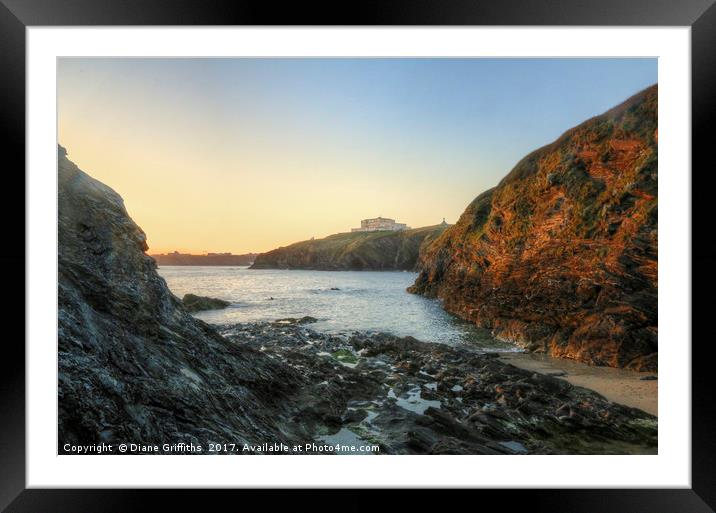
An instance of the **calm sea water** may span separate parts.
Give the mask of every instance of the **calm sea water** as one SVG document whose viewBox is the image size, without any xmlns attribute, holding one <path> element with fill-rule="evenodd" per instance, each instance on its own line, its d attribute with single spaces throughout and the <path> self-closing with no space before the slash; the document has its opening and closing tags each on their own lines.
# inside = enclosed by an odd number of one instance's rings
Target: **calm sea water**
<svg viewBox="0 0 716 513">
<path fill-rule="evenodd" d="M 465 343 L 498 350 L 514 350 L 515 346 L 495 340 L 489 332 L 462 321 L 445 312 L 438 301 L 407 293 L 406 288 L 413 283 L 417 275 L 409 272 L 376 272 L 277 270 L 250 270 L 245 267 L 218 267 L 160 266 L 159 272 L 175 295 L 181 298 L 186 292 L 231 301 L 231 306 L 222 310 L 200 312 L 195 315 L 204 321 L 217 324 L 275 320 L 280 318 L 310 316 L 317 318 L 318 322 L 309 326 L 314 330 L 332 333 L 349 333 L 355 331 L 386 332 L 401 336 L 412 336 L 420 340 L 452 344 Z"/>
</svg>

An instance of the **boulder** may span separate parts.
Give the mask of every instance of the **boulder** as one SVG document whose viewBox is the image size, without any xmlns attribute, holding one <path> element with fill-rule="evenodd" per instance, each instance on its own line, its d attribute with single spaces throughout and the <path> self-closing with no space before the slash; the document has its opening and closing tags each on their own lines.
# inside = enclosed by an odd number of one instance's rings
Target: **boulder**
<svg viewBox="0 0 716 513">
<path fill-rule="evenodd" d="M 209 310 L 222 309 L 228 307 L 231 303 L 223 300 L 209 297 L 199 296 L 192 294 L 185 294 L 181 301 L 188 312 L 195 312 Z"/>
</svg>

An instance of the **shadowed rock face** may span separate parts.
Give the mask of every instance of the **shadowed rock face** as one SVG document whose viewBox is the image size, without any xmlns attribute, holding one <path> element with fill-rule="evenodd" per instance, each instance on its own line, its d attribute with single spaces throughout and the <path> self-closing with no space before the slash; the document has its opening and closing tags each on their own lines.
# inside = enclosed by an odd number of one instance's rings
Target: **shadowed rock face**
<svg viewBox="0 0 716 513">
<path fill-rule="evenodd" d="M 258 255 L 251 269 L 300 269 L 325 270 L 414 270 L 422 247 L 440 235 L 448 225 L 437 225 L 396 232 L 357 232 L 336 234 L 322 239 L 303 241 L 269 251 Z"/>
<path fill-rule="evenodd" d="M 284 423 L 286 396 L 300 380 L 296 372 L 252 349 L 228 342 L 207 325 L 187 314 L 156 272 L 154 260 L 144 253 L 147 247 L 145 234 L 128 216 L 120 196 L 108 187 L 88 176 L 67 159 L 65 149 L 59 148 L 59 291 L 59 450 L 64 443 L 135 442 L 157 443 L 227 441 L 237 442 L 288 441 L 304 436 L 300 423 Z"/>
<path fill-rule="evenodd" d="M 571 129 L 553 143 L 528 155 L 494 188 L 481 194 L 468 206 L 458 222 L 422 251 L 419 264 L 420 274 L 410 291 L 442 299 L 446 310 L 494 331 L 497 336 L 517 342 L 528 349 L 600 365 L 655 370 L 657 363 L 657 89 L 655 85 L 604 114 Z"/>
</svg>

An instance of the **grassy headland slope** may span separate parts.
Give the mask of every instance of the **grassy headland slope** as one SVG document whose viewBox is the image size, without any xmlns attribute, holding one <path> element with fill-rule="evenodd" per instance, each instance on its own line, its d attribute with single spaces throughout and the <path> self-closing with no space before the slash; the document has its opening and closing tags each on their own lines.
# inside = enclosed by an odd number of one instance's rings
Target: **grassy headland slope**
<svg viewBox="0 0 716 513">
<path fill-rule="evenodd" d="M 652 86 L 602 115 L 589 120 L 563 134 L 558 140 L 527 155 L 496 187 L 479 195 L 465 210 L 458 222 L 423 250 L 419 264 L 420 274 L 410 291 L 442 299 L 445 309 L 532 350 L 600 365 L 655 370 L 657 365 L 657 86 Z"/>
<path fill-rule="evenodd" d="M 441 224 L 432 226 L 395 232 L 388 231 L 340 233 L 320 239 L 303 241 L 275 249 L 257 256 L 251 269 L 302 269 L 325 270 L 414 270 L 421 248 L 439 236 L 449 226 Z"/>
</svg>

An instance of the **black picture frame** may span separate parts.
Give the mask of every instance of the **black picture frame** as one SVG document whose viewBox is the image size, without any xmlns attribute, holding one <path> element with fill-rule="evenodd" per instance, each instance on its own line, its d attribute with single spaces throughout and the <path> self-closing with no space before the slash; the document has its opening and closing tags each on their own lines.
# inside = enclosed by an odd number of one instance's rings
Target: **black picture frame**
<svg viewBox="0 0 716 513">
<path fill-rule="evenodd" d="M 250 499 L 272 505 L 286 498 L 286 491 L 206 490 L 57 490 L 25 489 L 25 353 L 23 348 L 25 308 L 25 276 L 16 269 L 25 269 L 25 224 L 19 221 L 25 212 L 25 29 L 32 26 L 95 25 L 464 25 L 691 26 L 692 62 L 692 275 L 698 278 L 692 283 L 692 488 L 684 489 L 547 490 L 543 489 L 451 491 L 449 503 L 437 499 L 437 504 L 496 504 L 503 510 L 566 512 L 707 512 L 716 507 L 716 438 L 713 429 L 716 402 L 712 397 L 713 344 L 705 329 L 711 303 L 708 293 L 715 290 L 716 241 L 711 224 L 709 170 L 713 169 L 711 128 L 716 120 L 716 0 L 498 0 L 366 0 L 349 4 L 337 2 L 326 5 L 308 2 L 282 3 L 234 0 L 0 0 L 0 139 L 3 161 L 3 198 L 1 202 L 5 248 L 1 255 L 6 293 L 4 336 L 0 361 L 0 509 L 10 512 L 149 511 L 161 504 L 163 510 L 205 510 L 225 498 L 239 507 L 238 498 L 246 508 Z M 291 507 L 310 505 L 312 509 L 364 509 L 370 505 L 363 491 L 325 491 L 319 500 L 312 490 L 291 494 Z M 410 500 L 427 506 L 434 496 L 427 497 L 424 491 L 411 491 Z M 666 341 L 682 345 L 687 351 L 689 341 Z"/>
</svg>

